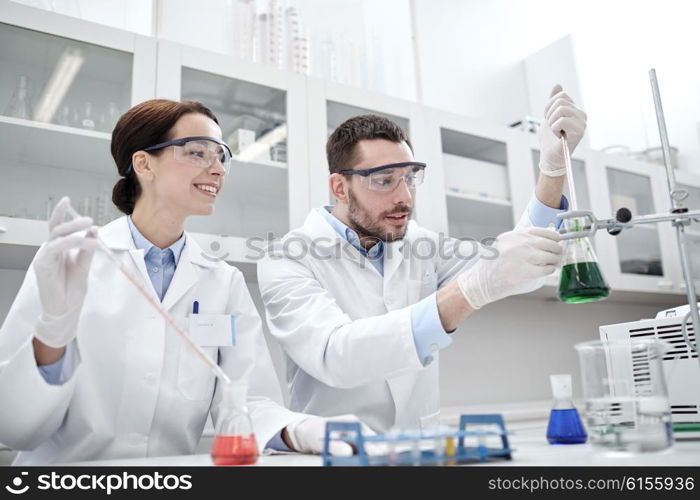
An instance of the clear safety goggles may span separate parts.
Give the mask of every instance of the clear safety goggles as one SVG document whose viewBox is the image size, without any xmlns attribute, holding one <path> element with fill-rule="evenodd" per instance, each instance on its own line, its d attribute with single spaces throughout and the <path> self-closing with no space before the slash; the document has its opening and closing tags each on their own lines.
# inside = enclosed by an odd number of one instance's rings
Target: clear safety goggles
<svg viewBox="0 0 700 500">
<path fill-rule="evenodd" d="M 160 150 L 173 145 L 175 159 L 195 165 L 204 169 L 211 167 L 217 160 L 221 165 L 227 175 L 231 166 L 232 154 L 230 149 L 227 144 L 222 141 L 212 137 L 200 136 L 175 139 L 142 149 L 146 152 Z"/>
<path fill-rule="evenodd" d="M 400 184 L 401 180 L 405 181 L 406 186 L 410 189 L 420 185 L 424 179 L 425 163 L 417 162 L 399 162 L 362 170 L 343 170 L 338 173 L 349 175 L 359 175 L 363 186 L 370 190 L 379 191 L 393 191 Z"/>
</svg>

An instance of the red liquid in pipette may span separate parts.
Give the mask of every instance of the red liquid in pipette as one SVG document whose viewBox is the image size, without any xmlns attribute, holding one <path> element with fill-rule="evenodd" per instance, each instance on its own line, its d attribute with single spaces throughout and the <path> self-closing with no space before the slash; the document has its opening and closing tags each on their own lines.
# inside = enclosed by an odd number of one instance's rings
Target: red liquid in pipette
<svg viewBox="0 0 700 500">
<path fill-rule="evenodd" d="M 256 463 L 258 458 L 258 450 L 254 433 L 246 437 L 238 435 L 231 436 L 221 435 L 216 435 L 211 454 L 214 464 L 223 466 L 234 465 L 248 465 Z"/>
</svg>

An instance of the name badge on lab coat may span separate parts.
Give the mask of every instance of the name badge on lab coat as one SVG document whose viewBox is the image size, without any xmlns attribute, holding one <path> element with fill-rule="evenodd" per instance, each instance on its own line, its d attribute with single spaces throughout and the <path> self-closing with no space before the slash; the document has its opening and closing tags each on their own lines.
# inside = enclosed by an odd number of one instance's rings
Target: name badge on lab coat
<svg viewBox="0 0 700 500">
<path fill-rule="evenodd" d="M 236 346 L 235 316 L 218 314 L 191 314 L 189 317 L 189 335 L 198 345 L 203 347 L 214 346 Z"/>
</svg>

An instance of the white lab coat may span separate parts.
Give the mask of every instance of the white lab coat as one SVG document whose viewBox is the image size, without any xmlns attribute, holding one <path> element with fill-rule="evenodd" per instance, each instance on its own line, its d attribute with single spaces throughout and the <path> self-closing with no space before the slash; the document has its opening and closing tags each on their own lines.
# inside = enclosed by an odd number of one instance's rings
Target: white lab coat
<svg viewBox="0 0 700 500">
<path fill-rule="evenodd" d="M 292 231 L 270 249 L 258 265 L 259 284 L 271 333 L 280 343 L 286 356 L 291 409 L 326 416 L 349 413 L 355 414 L 376 431 L 383 432 L 394 426 L 405 429 L 430 428 L 439 422 L 438 352 L 434 351 L 433 360 L 425 366 L 419 360 L 412 332 L 411 305 L 434 292 L 477 261 L 472 244 L 453 239 L 441 241 L 437 234 L 410 222 L 404 239 L 386 244 L 383 276 L 314 209 L 301 228 Z M 521 294 L 536 289 L 545 280 L 538 280 L 522 288 Z M 531 226 L 526 212 L 517 227 Z M 443 248 L 443 256 L 434 255 L 428 259 L 431 249 Z M 461 256 L 447 255 L 456 245 L 462 250 Z"/>
<path fill-rule="evenodd" d="M 82 311 L 72 360 L 66 358 L 65 363 L 74 365 L 74 372 L 63 385 L 48 385 L 40 373 L 34 359 L 31 341 L 41 306 L 33 267 L 29 268 L 24 282 L 0 331 L 0 442 L 20 451 L 15 465 L 28 465 L 104 459 L 191 454 L 198 443 L 210 410 L 216 423 L 220 395 L 214 375 L 186 346 L 128 281 L 98 249 L 95 254 L 89 276 L 88 292 Z M 213 262 L 207 259 L 193 238 L 188 236 L 172 281 L 162 303 L 170 315 L 184 327 L 194 300 L 200 301 L 200 313 L 236 315 L 237 344 L 232 347 L 205 347 L 210 356 L 218 356 L 220 365 L 232 379 L 246 377 L 249 388 L 248 404 L 260 448 L 289 423 L 304 418 L 275 403 L 283 400 L 263 335 L 261 321 L 246 287 L 242 273 L 224 262 Z M 143 251 L 135 248 L 126 218 L 122 216 L 98 231 L 106 244 L 115 251 L 131 273 L 141 279 L 158 300 L 145 267 Z"/>
</svg>

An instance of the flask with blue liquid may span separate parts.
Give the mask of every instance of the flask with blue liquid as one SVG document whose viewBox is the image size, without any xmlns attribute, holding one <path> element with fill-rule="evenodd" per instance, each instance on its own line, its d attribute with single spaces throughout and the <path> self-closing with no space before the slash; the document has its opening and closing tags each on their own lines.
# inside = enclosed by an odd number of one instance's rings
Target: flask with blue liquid
<svg viewBox="0 0 700 500">
<path fill-rule="evenodd" d="M 561 375 L 551 375 L 550 378 L 554 400 L 554 404 L 551 410 L 547 430 L 547 439 L 550 444 L 581 444 L 586 442 L 587 438 L 587 434 L 577 410 L 574 406 L 572 398 L 572 383 L 570 374 L 565 374 Z"/>
</svg>

